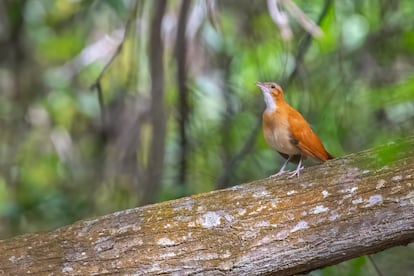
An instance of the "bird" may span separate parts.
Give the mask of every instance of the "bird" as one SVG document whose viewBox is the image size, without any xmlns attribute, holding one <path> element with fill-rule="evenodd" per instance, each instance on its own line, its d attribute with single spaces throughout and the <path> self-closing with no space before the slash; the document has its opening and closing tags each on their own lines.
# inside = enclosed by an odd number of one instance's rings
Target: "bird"
<svg viewBox="0 0 414 276">
<path fill-rule="evenodd" d="M 262 91 L 266 107 L 263 113 L 262 118 L 263 135 L 268 145 L 279 153 L 286 161 L 278 172 L 270 177 L 282 175 L 285 171 L 286 165 L 290 162 L 298 163 L 296 170 L 290 173 L 290 177 L 299 176 L 300 172 L 303 168 L 302 161 L 309 158 L 322 162 L 333 159 L 333 156 L 326 150 L 318 136 L 314 133 L 309 124 L 304 117 L 284 100 L 284 93 L 282 89 L 277 83 L 271 82 L 256 82 L 256 84 Z"/>
</svg>

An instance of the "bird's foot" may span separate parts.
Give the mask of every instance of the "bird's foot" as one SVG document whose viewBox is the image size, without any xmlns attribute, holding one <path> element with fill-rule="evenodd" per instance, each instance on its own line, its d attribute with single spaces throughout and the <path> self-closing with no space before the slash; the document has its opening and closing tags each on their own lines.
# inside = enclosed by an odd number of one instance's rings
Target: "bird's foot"
<svg viewBox="0 0 414 276">
<path fill-rule="evenodd" d="M 304 166 L 298 166 L 297 169 L 296 169 L 292 172 L 289 174 L 288 178 L 292 178 L 296 176 L 299 177 L 300 173 L 301 170 L 304 169 Z"/>
<path fill-rule="evenodd" d="M 274 174 L 269 176 L 271 178 L 277 177 L 284 174 L 284 173 L 291 172 L 288 170 L 280 170 L 280 171 Z"/>
</svg>

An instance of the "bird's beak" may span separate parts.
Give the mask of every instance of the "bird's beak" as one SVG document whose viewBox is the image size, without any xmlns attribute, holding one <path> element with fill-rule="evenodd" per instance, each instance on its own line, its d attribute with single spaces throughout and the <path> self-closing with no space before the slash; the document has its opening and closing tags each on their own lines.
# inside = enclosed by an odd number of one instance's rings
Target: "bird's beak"
<svg viewBox="0 0 414 276">
<path fill-rule="evenodd" d="M 264 84 L 260 82 L 256 82 L 256 85 L 261 88 L 264 88 Z"/>
<path fill-rule="evenodd" d="M 256 82 L 256 85 L 260 88 L 262 88 L 260 89 L 264 92 L 268 92 L 268 88 L 266 87 L 264 83 L 260 82 Z"/>
</svg>

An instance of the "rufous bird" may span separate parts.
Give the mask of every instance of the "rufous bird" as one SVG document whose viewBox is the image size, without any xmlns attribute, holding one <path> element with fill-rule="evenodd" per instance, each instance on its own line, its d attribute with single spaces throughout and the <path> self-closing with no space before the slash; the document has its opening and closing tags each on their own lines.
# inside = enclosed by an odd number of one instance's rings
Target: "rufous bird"
<svg viewBox="0 0 414 276">
<path fill-rule="evenodd" d="M 262 123 L 264 138 L 269 145 L 284 157 L 286 161 L 279 171 L 279 172 L 271 176 L 276 176 L 284 174 L 286 165 L 291 161 L 299 164 L 297 168 L 290 174 L 290 178 L 296 175 L 299 177 L 300 170 L 303 169 L 302 161 L 309 158 L 324 162 L 334 157 L 326 150 L 318 136 L 313 132 L 309 124 L 300 113 L 288 104 L 284 99 L 284 94 L 282 89 L 277 83 L 269 82 L 257 82 L 256 84 L 262 91 L 266 107 L 262 117 Z"/>
</svg>

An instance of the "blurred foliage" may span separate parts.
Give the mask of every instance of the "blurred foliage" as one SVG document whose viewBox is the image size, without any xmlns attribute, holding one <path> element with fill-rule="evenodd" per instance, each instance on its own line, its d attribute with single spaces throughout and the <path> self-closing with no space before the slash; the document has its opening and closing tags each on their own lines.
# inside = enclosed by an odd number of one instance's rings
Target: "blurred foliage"
<svg viewBox="0 0 414 276">
<path fill-rule="evenodd" d="M 179 98 L 177 88 L 175 50 L 175 38 L 180 1 L 169 1 L 162 26 L 165 72 L 165 99 L 155 99 L 163 102 L 166 115 L 165 155 L 160 192 L 154 197 L 161 201 L 216 189 L 222 176 L 229 172 L 231 177 L 224 185 L 229 186 L 265 177 L 275 171 L 282 161 L 265 143 L 260 132 L 254 136 L 254 127 L 264 107 L 261 93 L 255 85 L 256 81 L 286 81 L 296 67 L 298 73 L 284 86 L 286 99 L 305 116 L 322 139 L 328 150 L 338 156 L 383 144 L 414 133 L 414 2 L 407 0 L 396 1 L 374 0 L 346 0 L 333 2 L 320 24 L 324 35 L 314 39 L 305 53 L 303 63 L 298 64 L 297 56 L 301 45 L 308 35 L 294 20 L 289 19 L 295 36 L 290 42 L 283 41 L 267 10 L 265 1 L 218 1 L 212 12 L 203 1 L 192 1 L 187 28 L 188 43 L 187 66 L 190 112 L 185 132 L 189 141 L 187 156 L 187 183 L 177 183 L 178 154 L 181 150 L 177 123 Z M 151 98 L 149 47 L 153 1 L 113 0 L 100 1 L 94 0 L 10 0 L 0 3 L 0 239 L 27 232 L 51 229 L 84 218 L 140 205 L 145 194 L 145 171 L 150 159 L 151 125 L 147 119 Z M 363 269 L 367 266 L 365 256 L 340 266 L 341 274 L 336 267 L 313 272 L 317 275 L 366 275 Z M 116 56 L 101 79 L 106 121 L 102 124 L 100 107 L 96 90 L 89 89 L 114 54 Z M 299 1 L 295 3 L 311 18 L 316 21 L 326 1 Z M 131 23 L 124 41 L 123 36 L 127 21 Z M 117 53 L 117 47 L 123 40 L 123 48 Z M 393 160 L 388 156 L 381 156 L 385 160 Z M 253 143 L 246 143 L 251 135 Z M 247 153 L 239 154 L 244 147 Z"/>
</svg>

